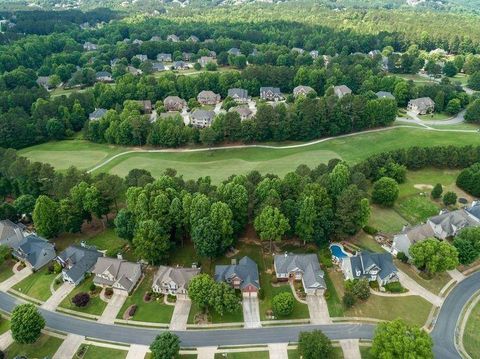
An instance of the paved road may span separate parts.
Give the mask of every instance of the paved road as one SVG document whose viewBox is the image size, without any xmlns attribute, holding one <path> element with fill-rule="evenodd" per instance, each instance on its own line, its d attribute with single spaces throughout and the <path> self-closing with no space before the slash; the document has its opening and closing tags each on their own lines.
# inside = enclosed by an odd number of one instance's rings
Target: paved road
<svg viewBox="0 0 480 359">
<path fill-rule="evenodd" d="M 372 339 L 374 325 L 368 324 L 332 324 L 330 325 L 311 325 L 249 329 L 211 330 L 196 330 L 175 332 L 180 338 L 184 347 L 197 347 L 227 345 L 265 344 L 270 343 L 285 343 L 297 341 L 299 332 L 308 330 L 319 329 L 331 338 L 336 340 L 345 339 Z M 71 333 L 106 341 L 115 341 L 130 344 L 150 345 L 154 338 L 162 330 L 128 326 L 110 325 L 68 316 L 60 313 L 39 309 L 46 321 L 47 327 L 58 331 Z M 4 292 L 0 292 L 0 309 L 10 313 L 16 305 L 22 303 L 22 301 Z"/>
<path fill-rule="evenodd" d="M 455 347 L 454 339 L 458 320 L 463 308 L 468 301 L 480 288 L 480 272 L 476 272 L 463 280 L 450 292 L 444 302 L 437 319 L 435 327 L 431 334 L 434 342 L 434 353 L 436 359 L 450 359 L 461 358 Z"/>
</svg>

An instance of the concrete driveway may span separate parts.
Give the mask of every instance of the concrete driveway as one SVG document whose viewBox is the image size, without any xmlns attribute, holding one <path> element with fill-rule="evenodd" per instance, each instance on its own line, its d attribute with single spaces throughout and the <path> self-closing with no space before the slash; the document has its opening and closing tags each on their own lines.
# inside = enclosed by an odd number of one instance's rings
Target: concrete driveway
<svg viewBox="0 0 480 359">
<path fill-rule="evenodd" d="M 19 271 L 14 271 L 14 275 L 9 278 L 1 283 L 0 284 L 0 290 L 3 291 L 7 291 L 12 287 L 24 279 L 31 274 L 32 274 L 32 272 L 31 268 L 27 267 L 26 267 Z"/>
<path fill-rule="evenodd" d="M 351 359 L 361 359 L 361 355 L 359 345 L 359 340 L 357 339 L 351 339 L 347 340 L 340 340 L 340 345 L 342 349 L 344 356 L 344 358 Z"/>
<path fill-rule="evenodd" d="M 331 323 L 331 322 L 326 301 L 323 295 L 314 295 L 308 294 L 306 298 L 310 316 L 310 320 L 312 324 L 327 324 Z"/>
<path fill-rule="evenodd" d="M 261 328 L 259 309 L 259 301 L 257 297 L 243 297 L 242 303 L 244 319 L 244 328 Z"/>
<path fill-rule="evenodd" d="M 400 283 L 412 293 L 422 297 L 434 305 L 438 307 L 442 305 L 444 299 L 432 293 L 419 284 L 405 273 L 399 270 L 398 269 L 397 275 L 400 281 Z"/>
<path fill-rule="evenodd" d="M 188 299 L 181 299 L 177 298 L 174 310 L 169 327 L 170 330 L 186 330 L 187 322 L 191 306 L 191 300 L 187 298 Z"/>
<path fill-rule="evenodd" d="M 55 311 L 58 306 L 68 295 L 75 287 L 75 285 L 70 283 L 64 282 L 52 295 L 41 307 L 47 310 L 50 310 Z"/>
<path fill-rule="evenodd" d="M 80 335 L 72 334 L 68 334 L 66 338 L 60 346 L 56 353 L 54 354 L 53 359 L 66 359 L 73 358 L 75 354 L 78 350 L 81 344 L 85 339 L 85 337 Z"/>
<path fill-rule="evenodd" d="M 288 344 L 284 343 L 278 343 L 276 344 L 270 344 L 268 345 L 269 353 L 269 359 L 288 359 L 288 352 L 287 347 L 288 349 Z"/>
<path fill-rule="evenodd" d="M 109 324 L 113 324 L 119 312 L 127 298 L 129 294 L 125 293 L 116 292 L 114 291 L 113 295 L 109 300 L 107 305 L 104 311 L 98 320 L 99 323 Z"/>
</svg>

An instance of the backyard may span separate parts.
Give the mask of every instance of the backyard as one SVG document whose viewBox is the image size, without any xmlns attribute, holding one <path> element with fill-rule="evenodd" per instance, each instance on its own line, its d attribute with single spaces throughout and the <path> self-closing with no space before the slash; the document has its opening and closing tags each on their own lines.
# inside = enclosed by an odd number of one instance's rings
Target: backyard
<svg viewBox="0 0 480 359">
<path fill-rule="evenodd" d="M 50 288 L 52 283 L 58 274 L 48 272 L 48 265 L 38 271 L 30 275 L 14 286 L 13 289 L 21 293 L 33 298 L 37 299 L 41 301 L 46 301 L 52 294 Z"/>
<path fill-rule="evenodd" d="M 480 302 L 477 303 L 470 314 L 469 318 L 468 318 L 464 333 L 463 340 L 464 345 L 465 349 L 469 355 L 473 358 L 478 358 L 480 355 Z"/>
<path fill-rule="evenodd" d="M 99 295 L 101 288 L 97 287 L 94 294 L 90 293 L 90 287 L 93 282 L 93 277 L 87 278 L 81 283 L 61 302 L 60 307 L 63 308 L 83 313 L 95 315 L 101 315 L 106 307 L 107 303 L 102 300 Z M 76 294 L 85 292 L 90 294 L 90 299 L 88 303 L 85 307 L 78 307 L 72 303 L 72 299 Z"/>
<path fill-rule="evenodd" d="M 137 309 L 132 319 L 131 320 L 148 322 L 165 323 L 170 323 L 174 308 L 174 306 L 164 304 L 162 295 L 157 301 L 153 295 L 149 302 L 144 301 L 145 293 L 152 291 L 152 284 L 153 278 L 156 268 L 150 267 L 145 270 L 144 277 L 142 281 L 134 291 L 127 299 L 118 314 L 117 319 L 123 319 L 124 312 L 132 305 L 137 305 Z"/>
<path fill-rule="evenodd" d="M 42 334 L 36 342 L 32 344 L 19 344 L 15 342 L 6 349 L 6 353 L 8 358 L 24 357 L 29 358 L 40 358 L 53 357 L 53 356 L 60 346 L 62 344 L 63 340 L 59 338 Z"/>
</svg>

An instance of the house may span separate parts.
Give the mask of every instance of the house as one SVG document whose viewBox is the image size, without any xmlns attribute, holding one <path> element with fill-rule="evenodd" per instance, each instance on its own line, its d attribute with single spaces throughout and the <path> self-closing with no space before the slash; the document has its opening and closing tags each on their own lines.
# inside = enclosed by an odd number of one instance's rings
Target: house
<svg viewBox="0 0 480 359">
<path fill-rule="evenodd" d="M 102 108 L 98 108 L 100 109 L 95 109 L 95 111 L 89 114 L 89 120 L 91 121 L 100 120 L 107 112 L 107 110 Z"/>
<path fill-rule="evenodd" d="M 49 83 L 49 77 L 47 76 L 39 76 L 36 81 L 37 85 L 38 85 L 45 88 L 46 90 L 50 90 L 51 88 L 50 84 Z"/>
<path fill-rule="evenodd" d="M 369 281 L 377 281 L 380 286 L 383 286 L 389 283 L 399 281 L 397 274 L 397 269 L 393 262 L 392 255 L 389 253 L 374 253 L 366 251 L 364 252 L 359 252 L 354 256 L 348 256 L 343 258 L 340 264 L 342 272 L 343 271 L 345 279 L 349 280 L 360 279 L 366 279 Z"/>
<path fill-rule="evenodd" d="M 214 63 L 214 58 L 210 56 L 203 56 L 198 59 L 198 63 L 203 67 L 204 67 L 209 63 Z"/>
<path fill-rule="evenodd" d="M 278 101 L 283 100 L 283 97 L 281 93 L 279 88 L 275 87 L 261 87 L 260 90 L 260 98 L 267 101 Z"/>
<path fill-rule="evenodd" d="M 132 44 L 139 45 L 143 44 L 143 41 L 139 39 L 136 39 L 132 41 Z"/>
<path fill-rule="evenodd" d="M 113 67 L 117 65 L 117 64 L 120 60 L 119 58 L 115 58 L 111 60 L 110 61 L 110 66 Z"/>
<path fill-rule="evenodd" d="M 315 50 L 313 50 L 309 52 L 309 54 L 313 59 L 317 59 L 319 56 L 319 51 Z"/>
<path fill-rule="evenodd" d="M 12 255 L 19 260 L 24 262 L 35 271 L 40 269 L 53 260 L 56 256 L 54 245 L 45 239 L 33 234 L 31 234 L 23 238 L 23 240 L 19 242 L 17 247 L 13 249 Z"/>
<path fill-rule="evenodd" d="M 381 56 L 382 54 L 380 50 L 376 49 L 377 50 L 373 50 L 368 53 L 368 56 L 372 57 L 372 58 L 377 56 Z"/>
<path fill-rule="evenodd" d="M 326 288 L 326 283 L 324 277 L 324 272 L 321 270 L 317 255 L 315 254 L 301 254 L 285 253 L 285 254 L 274 255 L 274 266 L 276 277 L 279 281 L 286 281 L 290 279 L 303 281 L 302 283 L 305 293 L 313 295 L 323 295 Z"/>
<path fill-rule="evenodd" d="M 172 55 L 169 53 L 159 53 L 157 56 L 157 61 L 162 62 L 171 62 L 172 60 Z"/>
<path fill-rule="evenodd" d="M 213 111 L 206 110 L 200 109 L 195 109 L 190 115 L 190 123 L 194 126 L 200 128 L 202 128 L 210 126 L 215 116 L 215 112 Z"/>
<path fill-rule="evenodd" d="M 300 85 L 300 86 L 295 87 L 293 90 L 293 95 L 296 97 L 301 96 L 305 96 L 309 93 L 315 93 L 315 90 L 312 88 L 313 87 Z"/>
<path fill-rule="evenodd" d="M 351 89 L 345 85 L 341 85 L 337 86 L 334 86 L 333 91 L 334 91 L 334 95 L 338 97 L 338 98 L 342 98 L 344 96 L 352 93 Z"/>
<path fill-rule="evenodd" d="M 259 273 L 257 264 L 252 259 L 245 255 L 237 264 L 235 260 L 233 260 L 231 265 L 217 265 L 215 268 L 215 274 L 214 279 L 218 282 L 225 282 L 232 286 L 233 288 L 238 289 L 242 292 L 243 296 L 252 297 L 256 297 L 260 288 Z"/>
<path fill-rule="evenodd" d="M 236 106 L 229 109 L 229 112 L 236 112 L 239 114 L 241 121 L 243 121 L 249 119 L 253 117 L 253 113 L 247 105 L 243 105 L 239 106 Z"/>
<path fill-rule="evenodd" d="M 189 64 L 183 61 L 176 61 L 172 64 L 171 69 L 178 70 L 185 69 L 189 69 Z"/>
<path fill-rule="evenodd" d="M 113 82 L 112 74 L 106 71 L 98 71 L 100 72 L 96 72 L 96 81 L 101 82 Z"/>
<path fill-rule="evenodd" d="M 179 297 L 186 298 L 188 293 L 188 285 L 192 278 L 200 273 L 200 268 L 188 268 L 176 267 L 160 266 L 154 276 L 152 287 L 153 292 L 168 295 L 173 295 Z"/>
<path fill-rule="evenodd" d="M 254 57 L 258 55 L 259 53 L 259 52 L 255 47 L 249 55 Z"/>
<path fill-rule="evenodd" d="M 303 54 L 305 51 L 304 49 L 296 47 L 293 47 L 291 50 L 291 52 L 295 52 L 299 54 Z"/>
<path fill-rule="evenodd" d="M 138 263 L 133 263 L 122 259 L 103 257 L 99 257 L 92 271 L 95 276 L 93 282 L 97 285 L 105 287 L 111 287 L 119 293 L 130 293 L 138 282 L 141 276 L 141 265 Z"/>
<path fill-rule="evenodd" d="M 197 96 L 197 98 L 198 102 L 204 105 L 215 105 L 221 101 L 221 97 L 220 95 L 208 90 L 202 90 Z"/>
<path fill-rule="evenodd" d="M 98 49 L 98 46 L 97 45 L 90 42 L 85 42 L 83 45 L 83 49 L 86 51 L 94 51 Z"/>
<path fill-rule="evenodd" d="M 227 51 L 229 55 L 237 56 L 242 54 L 241 53 L 240 49 L 236 48 L 232 48 Z"/>
<path fill-rule="evenodd" d="M 179 42 L 180 40 L 180 39 L 177 35 L 173 34 L 167 36 L 167 41 L 175 42 Z"/>
<path fill-rule="evenodd" d="M 228 90 L 228 97 L 230 97 L 238 103 L 244 103 L 248 102 L 248 91 L 245 89 L 237 88 L 233 88 Z"/>
<path fill-rule="evenodd" d="M 64 282 L 68 282 L 77 285 L 85 278 L 85 274 L 90 273 L 92 269 L 97 261 L 97 259 L 103 256 L 103 254 L 95 249 L 77 245 L 73 245 L 68 247 L 56 257 L 56 261 L 62 266 L 62 277 Z"/>
<path fill-rule="evenodd" d="M 143 71 L 132 66 L 127 66 L 127 71 L 133 75 L 136 76 L 140 76 L 143 72 Z"/>
<path fill-rule="evenodd" d="M 156 35 L 155 35 L 151 37 L 149 41 L 153 41 L 156 42 L 161 41 L 161 37 Z"/>
<path fill-rule="evenodd" d="M 153 62 L 152 65 L 152 69 L 154 72 L 158 72 L 165 71 L 166 69 L 163 63 L 159 62 Z"/>
<path fill-rule="evenodd" d="M 409 250 L 410 246 L 427 238 L 431 238 L 435 236 L 433 229 L 429 223 L 425 223 L 412 227 L 404 227 L 402 231 L 394 236 L 394 237 L 390 252 L 396 257 L 400 252 L 405 254 L 406 256 L 410 258 Z"/>
<path fill-rule="evenodd" d="M 140 110 L 142 113 L 143 114 L 151 114 L 152 112 L 152 104 L 150 100 L 137 100 L 139 101 L 135 101 L 140 105 Z"/>
<path fill-rule="evenodd" d="M 416 113 L 417 114 L 422 115 L 427 114 L 433 112 L 435 108 L 435 104 L 434 102 L 431 98 L 427 97 L 422 97 L 424 98 L 419 98 L 410 100 L 408 103 L 407 109 Z"/>
<path fill-rule="evenodd" d="M 185 61 L 190 61 L 194 55 L 193 53 L 185 52 L 183 52 L 182 55 L 182 59 Z"/>
<path fill-rule="evenodd" d="M 167 112 L 168 111 L 182 111 L 187 105 L 186 101 L 177 96 L 169 96 L 164 99 L 164 106 Z"/>
<path fill-rule="evenodd" d="M 16 248 L 23 241 L 24 237 L 23 230 L 22 226 L 14 223 L 8 219 L 0 220 L 0 245 L 5 245 L 11 248 Z"/>
<path fill-rule="evenodd" d="M 133 57 L 136 58 L 140 60 L 142 62 L 144 62 L 148 60 L 148 56 L 144 54 L 138 54 Z"/>
<path fill-rule="evenodd" d="M 216 59 L 216 52 L 212 50 L 210 50 L 208 56 L 214 58 L 212 59 Z"/>
<path fill-rule="evenodd" d="M 195 42 L 193 43 L 199 42 L 199 38 L 194 35 L 191 35 L 186 41 L 191 42 Z"/>
<path fill-rule="evenodd" d="M 391 99 L 395 99 L 395 98 L 392 93 L 385 91 L 380 91 L 376 93 L 377 98 L 384 98 Z"/>
</svg>

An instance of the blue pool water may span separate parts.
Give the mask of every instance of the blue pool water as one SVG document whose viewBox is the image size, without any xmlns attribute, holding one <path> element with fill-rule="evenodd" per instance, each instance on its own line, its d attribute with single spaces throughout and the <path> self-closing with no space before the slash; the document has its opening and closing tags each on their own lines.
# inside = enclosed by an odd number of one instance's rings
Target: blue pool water
<svg viewBox="0 0 480 359">
<path fill-rule="evenodd" d="M 330 246 L 330 248 L 332 255 L 339 259 L 341 259 L 347 257 L 348 255 L 343 249 L 340 245 L 338 245 L 334 244 Z"/>
</svg>

